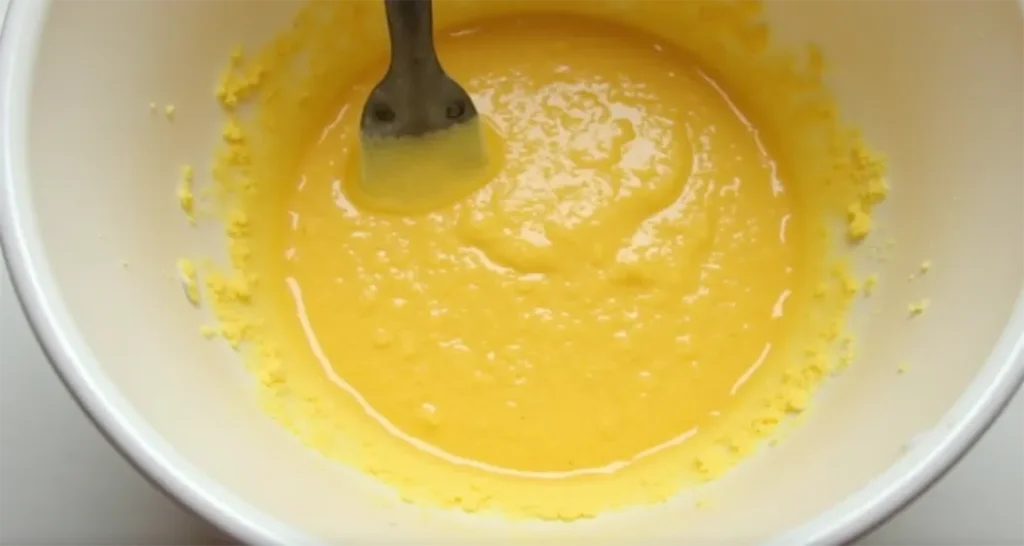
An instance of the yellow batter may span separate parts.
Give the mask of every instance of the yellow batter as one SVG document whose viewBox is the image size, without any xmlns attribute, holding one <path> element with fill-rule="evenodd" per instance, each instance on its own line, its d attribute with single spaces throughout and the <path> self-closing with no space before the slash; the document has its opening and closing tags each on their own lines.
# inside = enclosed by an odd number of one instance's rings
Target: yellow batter
<svg viewBox="0 0 1024 546">
<path fill-rule="evenodd" d="M 502 148 L 490 152 L 505 164 L 489 184 L 466 201 L 422 216 L 391 216 L 363 212 L 351 204 L 351 166 L 359 149 L 359 112 L 378 72 L 369 73 L 343 100 L 338 117 L 313 147 L 279 216 L 286 246 L 267 282 L 289 288 L 323 364 L 360 393 L 375 416 L 452 457 L 516 471 L 578 471 L 616 465 L 691 435 L 726 409 L 785 332 L 785 301 L 791 292 L 798 249 L 786 235 L 797 226 L 787 193 L 756 133 L 715 83 L 675 51 L 654 49 L 651 39 L 600 23 L 525 16 L 485 22 L 440 40 L 445 65 L 475 98 L 481 115 L 503 136 Z M 416 172 L 425 186 L 453 184 L 441 172 Z"/>
<path fill-rule="evenodd" d="M 471 93 L 486 130 L 490 170 L 477 191 L 425 211 L 398 215 L 368 208 L 356 182 L 360 171 L 359 112 L 387 63 L 378 3 L 313 4 L 301 13 L 295 26 L 251 63 L 236 54 L 217 91 L 229 117 L 214 173 L 231 243 L 232 270 L 207 273 L 207 288 L 224 337 L 247 353 L 271 414 L 322 453 L 362 468 L 397 487 L 406 500 L 544 518 L 574 519 L 631 503 L 661 501 L 687 483 L 716 476 L 755 448 L 787 414 L 804 410 L 811 390 L 827 372 L 852 359 L 852 342 L 842 333 L 843 312 L 859 283 L 826 256 L 828 219 L 847 216 L 850 239 L 859 240 L 870 231 L 870 210 L 885 194 L 879 166 L 861 147 L 857 135 L 840 130 L 828 103 L 809 101 L 809 110 L 777 95 L 778 110 L 754 93 L 781 93 L 787 77 L 797 90 L 819 92 L 820 57 L 807 74 L 777 61 L 755 61 L 765 45 L 755 3 L 630 2 L 632 23 L 649 21 L 648 32 L 609 22 L 620 3 L 570 2 L 550 11 L 586 11 L 597 18 L 558 13 L 521 14 L 511 2 L 438 4 L 439 48 L 444 67 Z M 698 24 L 747 45 L 738 58 L 716 49 L 724 69 L 747 62 L 748 93 L 734 93 L 698 47 L 713 34 L 692 32 L 693 44 L 656 35 L 675 16 L 676 29 Z M 464 188 L 449 172 L 420 167 L 421 184 Z M 372 29 L 351 38 L 344 67 L 331 59 L 342 51 L 337 24 Z M 288 57 L 302 51 L 313 56 L 306 76 L 290 73 Z M 250 95 L 258 94 L 257 115 L 248 122 L 234 110 Z M 823 131 L 830 149 L 818 152 L 803 136 Z"/>
</svg>

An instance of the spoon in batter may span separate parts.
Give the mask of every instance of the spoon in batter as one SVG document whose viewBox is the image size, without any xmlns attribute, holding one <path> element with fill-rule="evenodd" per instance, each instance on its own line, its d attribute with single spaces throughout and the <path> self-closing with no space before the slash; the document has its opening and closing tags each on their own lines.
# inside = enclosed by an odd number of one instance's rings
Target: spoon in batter
<svg viewBox="0 0 1024 546">
<path fill-rule="evenodd" d="M 430 208 L 461 197 L 471 190 L 473 175 L 486 161 L 477 111 L 468 93 L 444 71 L 435 49 L 432 18 L 432 0 L 384 0 L 390 40 L 390 64 L 384 77 L 369 94 L 361 115 L 361 132 L 363 169 L 359 188 L 378 206 L 401 210 Z"/>
</svg>

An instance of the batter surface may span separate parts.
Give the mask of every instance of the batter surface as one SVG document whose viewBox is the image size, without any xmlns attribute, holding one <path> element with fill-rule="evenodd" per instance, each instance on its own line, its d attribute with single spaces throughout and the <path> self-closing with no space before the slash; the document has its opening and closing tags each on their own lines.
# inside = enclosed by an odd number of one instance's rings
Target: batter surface
<svg viewBox="0 0 1024 546">
<path fill-rule="evenodd" d="M 522 2 L 436 2 L 439 52 L 445 69 L 472 94 L 481 116 L 490 170 L 468 183 L 438 165 L 414 165 L 424 187 L 456 188 L 442 205 L 409 199 L 408 213 L 380 212 L 360 190 L 359 116 L 364 100 L 385 69 L 387 45 L 380 2 L 311 2 L 271 44 L 251 58 L 236 50 L 216 90 L 227 119 L 213 169 L 215 201 L 226 227 L 231 268 L 189 268 L 190 295 L 211 305 L 220 335 L 242 352 L 258 382 L 266 410 L 310 447 L 389 483 L 409 502 L 567 521 L 626 506 L 666 500 L 686 485 L 717 477 L 770 437 L 787 416 L 803 412 L 818 382 L 853 359 L 852 339 L 844 334 L 843 316 L 859 287 L 842 260 L 829 256 L 828 222 L 839 220 L 842 238 L 856 242 L 869 234 L 871 209 L 886 194 L 880 164 L 864 149 L 857 132 L 841 128 L 820 78 L 822 58 L 812 47 L 801 60 L 765 53 L 766 31 L 754 2 L 628 2 L 536 2 L 524 15 Z M 252 116 L 239 109 L 251 101 Z"/>
<path fill-rule="evenodd" d="M 684 57 L 624 29 L 584 20 L 520 16 L 454 30 L 439 42 L 445 66 L 471 93 L 483 117 L 503 139 L 490 155 L 504 165 L 488 185 L 458 204 L 419 216 L 393 216 L 361 211 L 352 202 L 354 176 L 349 168 L 359 150 L 359 112 L 377 73 L 371 71 L 345 99 L 338 115 L 305 159 L 280 219 L 286 245 L 268 278 L 289 288 L 310 344 L 322 365 L 364 399 L 373 416 L 450 456 L 509 470 L 542 472 L 596 469 L 622 463 L 682 441 L 730 407 L 785 332 L 784 306 L 798 249 L 785 236 L 794 225 L 789 199 L 757 134 L 719 87 Z M 424 185 L 453 185 L 442 171 L 418 173 Z"/>
</svg>

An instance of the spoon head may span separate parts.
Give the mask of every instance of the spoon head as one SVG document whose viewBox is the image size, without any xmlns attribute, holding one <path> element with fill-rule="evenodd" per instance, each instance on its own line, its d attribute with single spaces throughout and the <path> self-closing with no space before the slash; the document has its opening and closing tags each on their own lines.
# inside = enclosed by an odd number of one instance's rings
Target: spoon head
<svg viewBox="0 0 1024 546">
<path fill-rule="evenodd" d="M 364 106 L 361 119 L 361 130 L 363 138 L 391 138 L 423 136 L 448 129 L 456 125 L 476 120 L 477 111 L 469 95 L 460 85 L 440 71 L 435 77 L 420 78 L 416 81 L 389 73 L 371 92 Z"/>
<path fill-rule="evenodd" d="M 446 129 L 412 137 L 363 137 L 358 172 L 355 176 L 355 194 L 350 194 L 350 198 L 363 208 L 384 212 L 404 214 L 415 214 L 437 209 L 460 200 L 481 187 L 493 178 L 500 165 L 500 154 L 489 153 L 498 148 L 492 131 L 486 131 L 477 117 L 467 121 L 451 125 Z"/>
<path fill-rule="evenodd" d="M 361 119 L 361 166 L 357 186 L 364 197 L 364 204 L 376 209 L 394 212 L 410 212 L 427 210 L 462 197 L 485 182 L 487 158 L 476 108 L 467 92 L 441 70 L 427 72 L 421 70 L 416 78 L 403 77 L 399 72 L 390 72 L 372 91 L 364 107 Z"/>
</svg>

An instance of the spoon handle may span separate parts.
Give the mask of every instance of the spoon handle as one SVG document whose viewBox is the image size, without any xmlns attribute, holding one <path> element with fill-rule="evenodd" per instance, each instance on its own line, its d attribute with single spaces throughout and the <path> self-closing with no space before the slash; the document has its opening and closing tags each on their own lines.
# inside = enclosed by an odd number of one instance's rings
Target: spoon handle
<svg viewBox="0 0 1024 546">
<path fill-rule="evenodd" d="M 432 18 L 432 0 L 385 0 L 386 17 L 389 30 L 391 50 L 391 70 L 402 72 L 411 75 L 438 71 L 440 65 L 434 45 Z"/>
</svg>

